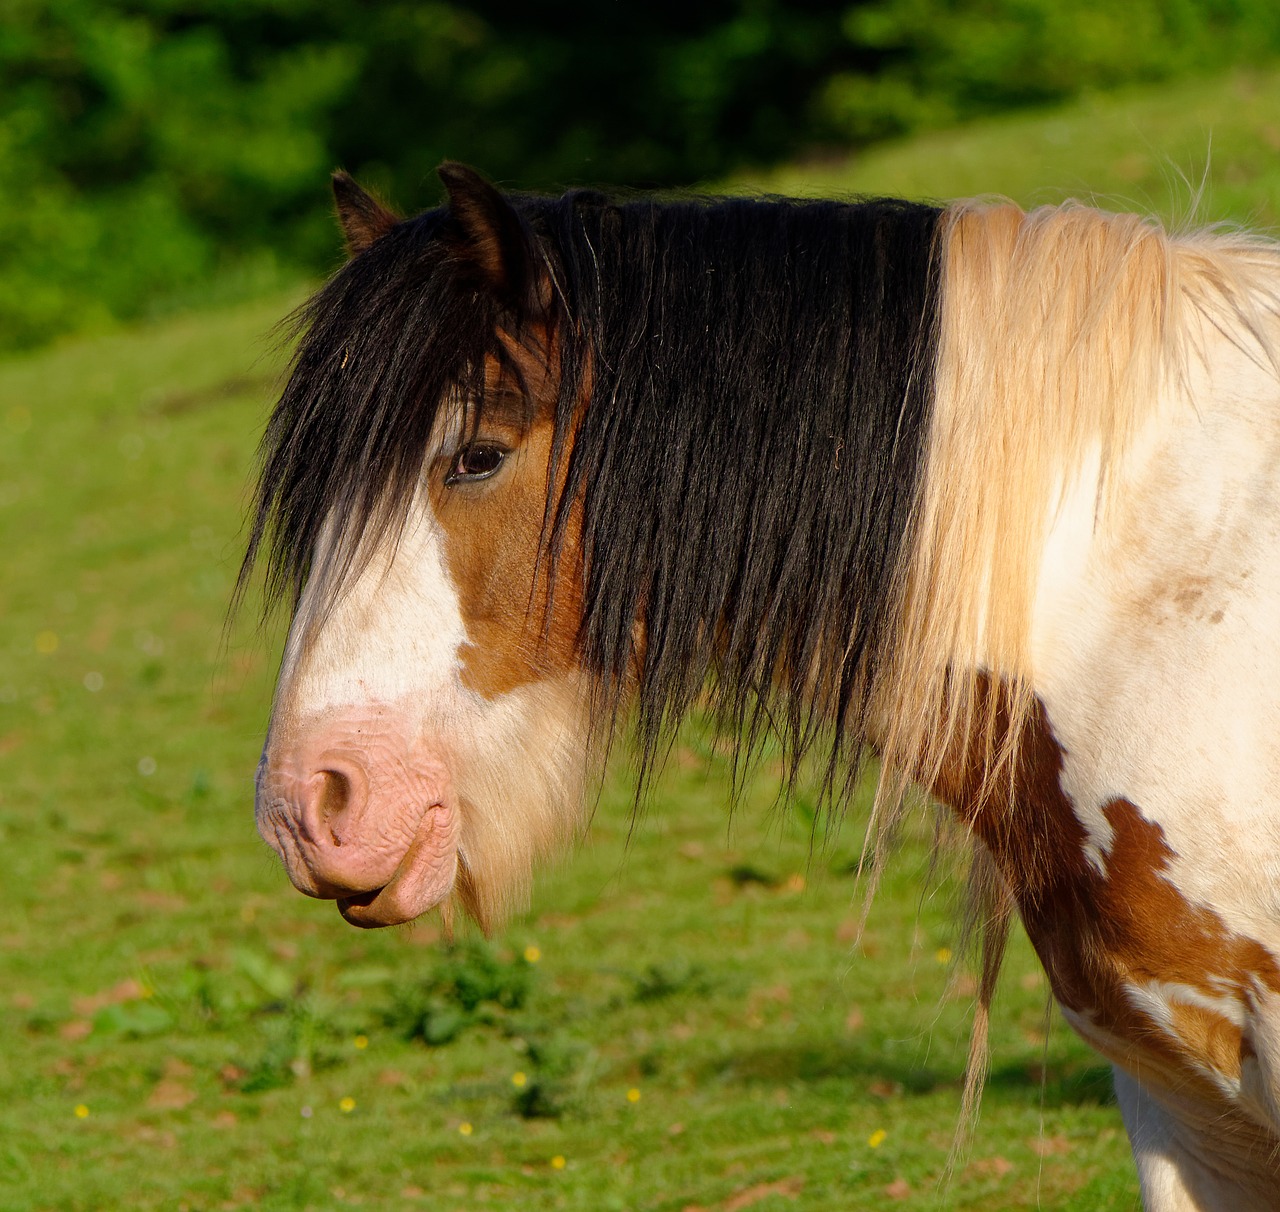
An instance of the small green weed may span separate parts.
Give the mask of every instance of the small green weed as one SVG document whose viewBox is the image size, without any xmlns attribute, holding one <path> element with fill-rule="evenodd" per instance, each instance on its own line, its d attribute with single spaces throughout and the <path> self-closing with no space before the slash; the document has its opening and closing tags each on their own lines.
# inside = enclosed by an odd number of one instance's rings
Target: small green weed
<svg viewBox="0 0 1280 1212">
<path fill-rule="evenodd" d="M 450 1043 L 469 1027 L 498 1023 L 525 1004 L 532 980 L 532 965 L 521 956 L 505 959 L 484 943 L 470 942 L 450 947 L 424 980 L 399 989 L 385 1016 L 385 1024 L 407 1039 L 416 1039 L 435 1047 Z"/>
<path fill-rule="evenodd" d="M 289 1085 L 296 1079 L 306 1079 L 317 1073 L 338 1067 L 345 1058 L 343 1043 L 348 1036 L 312 998 L 303 997 L 279 1011 L 271 1013 L 260 1020 L 257 1037 L 261 1042 L 259 1052 L 246 1063 L 238 1088 L 244 1093 L 255 1093 Z"/>
<path fill-rule="evenodd" d="M 707 994 L 714 986 L 714 977 L 702 966 L 691 962 L 684 958 L 675 958 L 670 960 L 651 964 L 641 973 L 634 977 L 634 1000 L 641 1004 L 665 1000 L 683 994 L 698 996 Z"/>
</svg>

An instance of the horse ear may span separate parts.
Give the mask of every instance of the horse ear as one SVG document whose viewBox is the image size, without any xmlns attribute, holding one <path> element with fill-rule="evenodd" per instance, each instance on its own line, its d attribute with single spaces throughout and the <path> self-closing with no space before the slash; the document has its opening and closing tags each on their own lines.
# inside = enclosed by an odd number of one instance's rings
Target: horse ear
<svg viewBox="0 0 1280 1212">
<path fill-rule="evenodd" d="M 540 310 L 546 307 L 545 291 L 534 258 L 531 234 L 524 220 L 507 199 L 473 168 L 454 162 L 444 162 L 437 171 L 447 190 L 449 209 L 461 230 L 471 259 L 485 280 L 504 302 L 521 310 Z"/>
<path fill-rule="evenodd" d="M 340 226 L 343 232 L 348 253 L 353 257 L 361 253 L 400 222 L 399 217 L 363 188 L 346 172 L 339 170 L 332 175 L 332 186 Z"/>
</svg>

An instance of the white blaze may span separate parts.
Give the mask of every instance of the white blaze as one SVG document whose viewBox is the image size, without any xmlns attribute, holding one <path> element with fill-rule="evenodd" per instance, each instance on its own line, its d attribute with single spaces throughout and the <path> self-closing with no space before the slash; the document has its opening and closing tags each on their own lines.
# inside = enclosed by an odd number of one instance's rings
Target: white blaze
<svg viewBox="0 0 1280 1212">
<path fill-rule="evenodd" d="M 280 685 L 291 714 L 306 717 L 361 703 L 397 703 L 439 695 L 453 696 L 460 692 L 461 654 L 467 635 L 457 591 L 445 565 L 442 530 L 424 493 L 419 493 L 397 542 L 384 541 L 350 582 L 333 593 L 333 544 L 322 541 L 316 571 L 293 624 L 282 667 Z"/>
</svg>

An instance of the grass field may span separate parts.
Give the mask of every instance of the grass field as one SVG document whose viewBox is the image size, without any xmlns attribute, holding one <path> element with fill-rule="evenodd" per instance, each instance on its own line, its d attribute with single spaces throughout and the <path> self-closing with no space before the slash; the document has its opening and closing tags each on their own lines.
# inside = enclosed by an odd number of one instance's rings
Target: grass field
<svg viewBox="0 0 1280 1212">
<path fill-rule="evenodd" d="M 0 1209 L 475 1208 L 651 1209 L 1026 1208 L 1134 1209 L 1137 1187 L 1104 1067 L 1056 1021 L 1046 1029 L 1046 987 L 1023 940 L 1015 943 L 996 1010 L 993 1068 L 973 1151 L 940 1195 L 958 1104 L 972 982 L 954 969 L 951 883 L 930 875 L 928 819 L 920 822 L 890 866 L 861 944 L 856 944 L 858 822 L 812 853 L 803 811 L 777 812 L 764 784 L 727 820 L 721 758 L 693 734 L 677 752 L 651 810 L 632 833 L 625 771 L 609 781 L 583 851 L 541 882 L 533 907 L 497 938 L 443 949 L 434 923 L 367 935 L 294 892 L 252 829 L 251 778 L 267 713 L 278 635 L 241 624 L 221 640 L 253 450 L 280 364 L 264 336 L 294 299 L 282 299 L 59 348 L 0 366 L 0 536 L 6 554 L 0 644 L 0 829 L 7 877 L 0 931 Z M 945 196 L 994 189 L 1030 202 L 1084 189 L 1178 213 L 1188 197 L 1162 157 L 1198 179 L 1212 130 L 1214 153 L 1205 217 L 1275 217 L 1280 75 L 1247 75 L 1181 90 L 1090 101 L 1069 111 L 1003 122 L 880 151 L 852 165 L 810 165 L 764 182 Z"/>
</svg>

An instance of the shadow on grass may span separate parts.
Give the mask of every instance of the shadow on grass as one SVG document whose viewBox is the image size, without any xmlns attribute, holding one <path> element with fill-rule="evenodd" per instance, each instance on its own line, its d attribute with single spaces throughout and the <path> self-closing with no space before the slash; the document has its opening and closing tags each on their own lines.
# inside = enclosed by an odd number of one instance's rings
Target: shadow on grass
<svg viewBox="0 0 1280 1212">
<path fill-rule="evenodd" d="M 1088 1063 L 1061 1062 L 1043 1068 L 1040 1064 L 993 1066 L 987 1077 L 986 1089 L 1007 1091 L 1030 1090 L 1038 1100 L 1043 1089 L 1043 1103 L 1046 1108 L 1073 1106 L 1110 1106 L 1115 1104 L 1112 1070 L 1108 1064 L 1092 1061 Z"/>
<path fill-rule="evenodd" d="M 884 1055 L 832 1041 L 792 1047 L 766 1047 L 735 1052 L 703 1067 L 702 1077 L 725 1084 L 751 1085 L 844 1080 L 860 1083 L 878 1097 L 908 1097 L 926 1095 L 941 1089 L 952 1089 L 959 1096 L 963 1082 L 962 1070 L 952 1067 L 933 1067 L 895 1061 Z M 1026 1099 L 1048 1109 L 1070 1106 L 1106 1106 L 1114 1103 L 1111 1068 L 1104 1064 L 1064 1061 L 1050 1062 L 1047 1067 L 1037 1063 L 993 1064 L 987 1079 L 986 1090 Z"/>
</svg>

